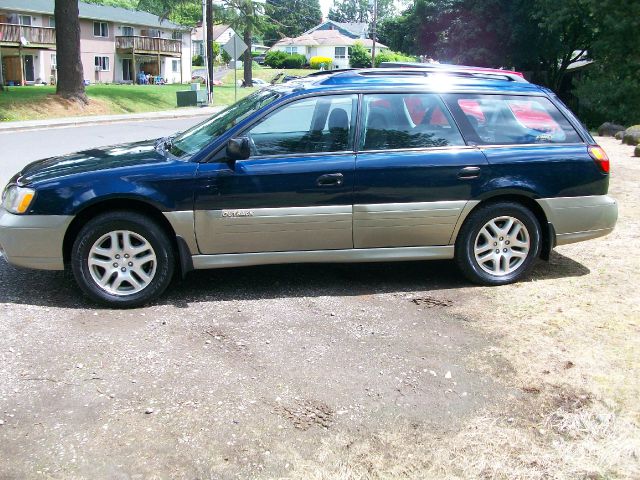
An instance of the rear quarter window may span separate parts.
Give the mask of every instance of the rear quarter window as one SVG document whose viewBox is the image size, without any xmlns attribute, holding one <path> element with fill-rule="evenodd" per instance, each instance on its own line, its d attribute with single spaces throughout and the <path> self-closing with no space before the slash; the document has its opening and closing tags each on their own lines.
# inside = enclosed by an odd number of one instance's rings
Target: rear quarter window
<svg viewBox="0 0 640 480">
<path fill-rule="evenodd" d="M 570 123 L 548 98 L 535 96 L 479 95 L 456 94 L 446 97 L 451 109 L 458 117 L 459 122 L 466 127 L 464 133 L 468 140 L 480 144 L 490 145 L 517 144 L 582 143 L 581 138 Z"/>
</svg>

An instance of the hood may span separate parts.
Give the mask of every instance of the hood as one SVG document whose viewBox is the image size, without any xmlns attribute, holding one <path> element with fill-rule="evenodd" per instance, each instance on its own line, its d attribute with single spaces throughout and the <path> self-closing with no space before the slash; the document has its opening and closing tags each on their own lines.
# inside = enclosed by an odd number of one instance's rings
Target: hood
<svg viewBox="0 0 640 480">
<path fill-rule="evenodd" d="M 38 182 L 48 181 L 67 176 L 121 168 L 153 164 L 161 164 L 170 161 L 155 149 L 156 139 L 146 141 L 92 149 L 57 157 L 50 158 L 34 162 L 26 166 L 19 175 L 17 181 L 22 185 L 28 185 Z"/>
</svg>

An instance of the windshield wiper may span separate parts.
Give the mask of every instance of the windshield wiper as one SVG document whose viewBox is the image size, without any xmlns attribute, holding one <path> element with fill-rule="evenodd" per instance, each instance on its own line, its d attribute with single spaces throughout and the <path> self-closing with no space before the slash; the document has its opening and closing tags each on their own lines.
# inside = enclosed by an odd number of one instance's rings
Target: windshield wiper
<svg viewBox="0 0 640 480">
<path fill-rule="evenodd" d="M 172 146 L 173 142 L 173 138 L 169 136 L 165 137 L 163 137 L 158 139 L 155 145 L 156 150 L 161 150 L 165 152 L 169 150 Z"/>
</svg>

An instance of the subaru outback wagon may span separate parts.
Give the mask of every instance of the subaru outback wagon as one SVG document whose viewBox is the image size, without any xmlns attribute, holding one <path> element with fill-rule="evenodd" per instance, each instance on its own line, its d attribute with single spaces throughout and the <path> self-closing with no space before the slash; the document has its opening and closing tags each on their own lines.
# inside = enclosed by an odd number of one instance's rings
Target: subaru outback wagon
<svg viewBox="0 0 640 480">
<path fill-rule="evenodd" d="M 507 76 L 451 70 L 363 69 L 321 75 L 259 90 L 202 123 L 174 137 L 90 150 L 32 163 L 14 176 L 4 191 L 0 213 L 0 250 L 13 265 L 52 270 L 70 268 L 83 292 L 93 300 L 120 307 L 138 306 L 159 297 L 175 275 L 198 269 L 296 262 L 351 262 L 454 259 L 469 280 L 486 285 L 504 285 L 523 277 L 538 257 L 547 259 L 554 246 L 600 237 L 612 231 L 617 218 L 617 203 L 608 195 L 609 159 L 581 124 L 550 90 Z"/>
</svg>

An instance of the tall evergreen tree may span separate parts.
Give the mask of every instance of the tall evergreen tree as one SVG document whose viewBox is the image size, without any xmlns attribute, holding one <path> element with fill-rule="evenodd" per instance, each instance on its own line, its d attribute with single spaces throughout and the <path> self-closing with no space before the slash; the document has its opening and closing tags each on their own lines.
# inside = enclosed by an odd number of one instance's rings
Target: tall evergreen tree
<svg viewBox="0 0 640 480">
<path fill-rule="evenodd" d="M 263 34 L 265 44 L 271 46 L 283 37 L 295 37 L 321 23 L 322 19 L 322 12 L 318 0 L 267 0 L 267 12 L 270 22 L 265 28 Z"/>
<path fill-rule="evenodd" d="M 56 25 L 56 46 L 58 73 L 56 94 L 63 98 L 88 103 L 85 92 L 83 68 L 80 53 L 80 29 L 78 0 L 55 0 L 54 12 Z"/>
</svg>

